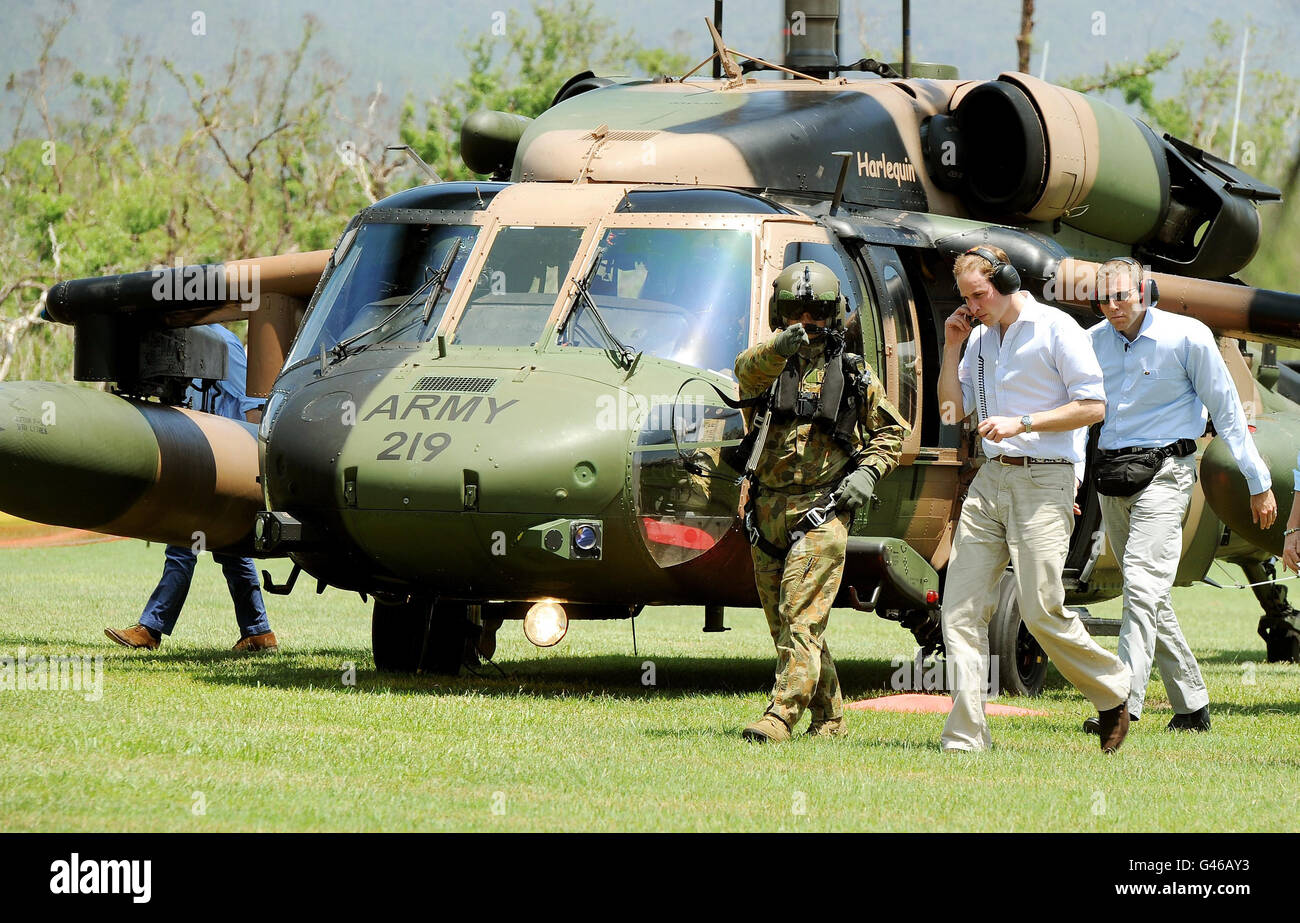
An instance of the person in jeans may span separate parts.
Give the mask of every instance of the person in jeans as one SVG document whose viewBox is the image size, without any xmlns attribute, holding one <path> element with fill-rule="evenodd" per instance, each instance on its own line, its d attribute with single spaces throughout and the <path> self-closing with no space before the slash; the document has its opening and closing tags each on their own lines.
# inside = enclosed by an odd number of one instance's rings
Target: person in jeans
<svg viewBox="0 0 1300 923">
<path fill-rule="evenodd" d="M 188 546 L 170 546 L 166 547 L 163 574 L 147 603 L 137 624 L 125 629 L 105 628 L 105 634 L 115 642 L 128 647 L 155 650 L 160 646 L 162 636 L 172 634 L 188 594 L 197 560 L 197 553 Z M 255 567 L 251 558 L 213 552 L 213 558 L 222 567 L 234 606 L 240 637 L 233 649 L 242 653 L 277 649 L 277 641 L 269 623 Z M 232 419 L 244 421 L 258 409 L 262 401 L 246 396 L 245 385 L 247 364 L 243 345 L 233 333 L 218 323 L 208 327 L 222 336 L 227 348 L 227 377 L 204 393 L 196 380 L 189 389 L 193 407 Z"/>
</svg>

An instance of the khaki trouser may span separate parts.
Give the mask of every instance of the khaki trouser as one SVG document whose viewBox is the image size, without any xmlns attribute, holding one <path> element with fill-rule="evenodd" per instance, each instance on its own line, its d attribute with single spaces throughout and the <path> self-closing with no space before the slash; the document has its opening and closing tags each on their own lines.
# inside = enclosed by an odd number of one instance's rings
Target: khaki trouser
<svg viewBox="0 0 1300 923">
<path fill-rule="evenodd" d="M 988 674 L 988 625 L 996 603 L 996 588 L 1008 562 L 1013 568 L 1022 620 L 1060 672 L 1101 711 L 1113 708 L 1128 699 L 1130 671 L 1117 657 L 1094 643 L 1077 616 L 1065 609 L 1062 573 L 1073 523 L 1074 471 L 1069 464 L 1028 464 L 1016 467 L 993 460 L 981 466 L 962 507 L 946 578 L 942 615 L 947 664 L 953 678 L 954 704 L 941 735 L 944 749 L 987 750 L 992 743 L 983 707 L 985 678 Z"/>
<path fill-rule="evenodd" d="M 1124 579 L 1123 612 L 1119 640 L 1119 656 L 1132 670 L 1133 682 L 1127 705 L 1131 716 L 1141 716 L 1153 656 L 1176 714 L 1193 713 L 1209 703 L 1208 693 L 1195 658 L 1184 637 L 1172 607 L 1171 592 L 1182 550 L 1182 528 L 1196 479 L 1195 457 L 1167 458 L 1149 485 L 1133 497 L 1100 497 L 1107 538 L 1122 569 Z"/>
<path fill-rule="evenodd" d="M 807 708 L 815 721 L 842 717 L 842 696 L 835 665 L 824 635 L 831 606 L 842 579 L 847 542 L 849 513 L 842 512 L 792 544 L 790 532 L 804 512 L 818 499 L 820 491 L 790 495 L 762 490 L 756 500 L 756 520 L 763 535 L 779 547 L 791 547 L 784 563 L 753 546 L 752 552 L 757 588 L 777 653 L 776 674 L 769 711 L 778 716 L 793 730 Z"/>
</svg>

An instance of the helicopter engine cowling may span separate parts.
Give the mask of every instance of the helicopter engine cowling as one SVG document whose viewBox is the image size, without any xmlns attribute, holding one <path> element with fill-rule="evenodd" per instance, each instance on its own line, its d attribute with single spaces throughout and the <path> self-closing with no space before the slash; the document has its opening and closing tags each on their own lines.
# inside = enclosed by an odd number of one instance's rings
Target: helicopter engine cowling
<svg viewBox="0 0 1300 923">
<path fill-rule="evenodd" d="M 1209 278 L 1223 278 L 1239 270 L 1253 257 L 1260 239 L 1260 221 L 1253 202 L 1281 195 L 1211 155 L 1167 136 L 1159 137 L 1147 124 L 1095 98 L 1018 73 L 1004 73 L 995 80 L 968 84 L 955 92 L 948 116 L 936 116 L 925 129 L 928 163 L 937 186 L 958 194 L 966 208 L 977 218 L 1007 223 L 1058 222 L 1113 241 L 1136 245 L 1138 254 L 1158 269 Z"/>
</svg>

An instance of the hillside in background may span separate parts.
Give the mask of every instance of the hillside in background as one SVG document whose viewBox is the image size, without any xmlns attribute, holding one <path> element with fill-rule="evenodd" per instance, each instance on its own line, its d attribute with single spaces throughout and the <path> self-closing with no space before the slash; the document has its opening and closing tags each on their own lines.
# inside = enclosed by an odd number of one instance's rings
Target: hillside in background
<svg viewBox="0 0 1300 923">
<path fill-rule="evenodd" d="M 529 24 L 529 0 L 491 0 L 482 3 L 375 0 L 362 4 L 336 4 L 313 0 L 184 0 L 83 0 L 60 40 L 57 52 L 90 73 L 108 72 L 135 42 L 141 56 L 174 59 L 183 70 L 213 74 L 225 63 L 235 42 L 268 54 L 284 54 L 298 41 L 304 16 L 316 16 L 321 26 L 316 42 L 348 75 L 345 93 L 360 102 L 380 84 L 391 103 L 411 94 L 419 103 L 434 97 L 469 70 L 461 47 L 491 30 L 502 12 L 506 29 Z M 1094 35 L 1094 15 L 1107 9 L 1095 0 L 1037 0 L 1033 74 L 1039 74 L 1047 48 L 1047 77 L 1056 81 L 1101 70 L 1105 64 L 1138 59 L 1172 41 L 1181 43 L 1180 60 L 1156 82 L 1167 90 L 1186 66 L 1198 66 L 1210 51 L 1206 28 L 1215 17 L 1256 24 L 1252 55 L 1272 55 L 1278 68 L 1300 76 L 1300 59 L 1290 53 L 1293 38 L 1300 36 L 1300 6 L 1289 0 L 1246 0 L 1227 9 L 1216 0 L 1150 0 L 1141 4 L 1140 19 L 1135 4 L 1110 4 L 1105 35 Z M 1019 28 L 1020 0 L 989 0 L 976 6 L 962 0 L 912 0 L 913 58 L 957 65 L 963 77 L 986 78 L 1016 67 L 1015 35 Z M 712 52 L 703 20 L 713 12 L 712 0 L 663 0 L 645 5 L 596 0 L 596 12 L 616 19 L 641 45 L 683 52 L 694 63 Z M 895 0 L 841 0 L 843 54 L 847 61 L 873 51 L 894 59 L 900 49 L 900 4 Z M 731 46 L 778 61 L 783 48 L 781 0 L 730 0 L 723 25 Z M 38 19 L 54 15 L 58 6 L 3 0 L 5 28 L 0 34 L 0 74 L 29 68 L 35 57 Z M 170 105 L 183 105 L 183 98 L 169 82 L 159 82 L 160 98 Z M 206 14 L 206 36 L 191 34 L 196 7 Z M 11 113 L 0 113 L 0 138 L 12 129 Z"/>
</svg>

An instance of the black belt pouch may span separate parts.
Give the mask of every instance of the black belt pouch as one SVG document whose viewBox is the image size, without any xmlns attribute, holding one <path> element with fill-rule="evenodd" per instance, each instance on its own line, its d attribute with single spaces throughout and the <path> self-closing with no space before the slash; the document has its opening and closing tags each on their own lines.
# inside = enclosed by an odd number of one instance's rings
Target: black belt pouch
<svg viewBox="0 0 1300 923">
<path fill-rule="evenodd" d="M 1099 459 L 1094 468 L 1094 480 L 1098 493 L 1112 497 L 1129 497 L 1149 486 L 1168 454 L 1158 449 L 1147 449 Z"/>
</svg>

